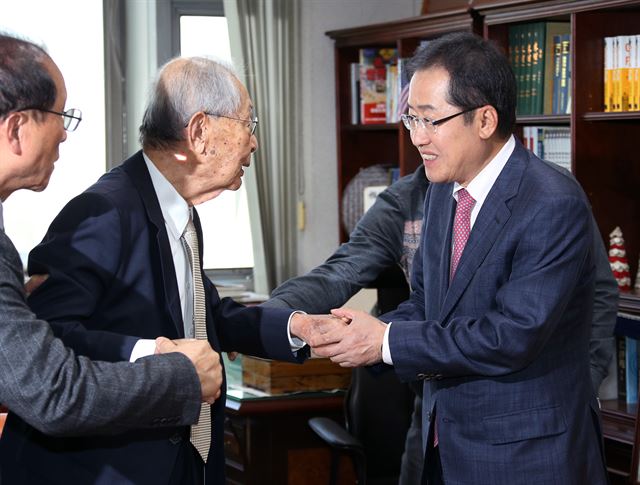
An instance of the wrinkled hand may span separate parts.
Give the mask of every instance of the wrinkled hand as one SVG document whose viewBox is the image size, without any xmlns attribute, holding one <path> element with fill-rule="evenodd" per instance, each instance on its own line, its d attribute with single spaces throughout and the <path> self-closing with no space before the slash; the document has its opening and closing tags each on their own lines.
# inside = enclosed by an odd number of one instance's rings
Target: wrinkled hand
<svg viewBox="0 0 640 485">
<path fill-rule="evenodd" d="M 178 352 L 182 353 L 189 358 L 195 367 L 200 381 L 202 393 L 202 401 L 212 404 L 220 397 L 222 382 L 222 367 L 220 363 L 220 355 L 211 348 L 210 344 L 206 340 L 184 339 L 170 340 L 165 337 L 158 337 L 156 340 L 156 353 L 162 353 Z"/>
<path fill-rule="evenodd" d="M 292 336 L 299 338 L 313 348 L 319 346 L 335 343 L 340 341 L 348 324 L 348 320 L 330 315 L 316 315 L 296 314 L 292 317 L 290 329 Z"/>
<path fill-rule="evenodd" d="M 322 357 L 328 357 L 334 362 L 343 367 L 354 367 L 371 365 L 382 361 L 382 346 L 387 325 L 365 312 L 344 308 L 332 310 L 332 315 L 351 322 L 346 328 L 340 341 L 314 347 L 314 353 Z"/>
<path fill-rule="evenodd" d="M 24 286 L 24 289 L 27 297 L 41 285 L 49 276 L 48 274 L 36 274 L 31 276 Z"/>
</svg>

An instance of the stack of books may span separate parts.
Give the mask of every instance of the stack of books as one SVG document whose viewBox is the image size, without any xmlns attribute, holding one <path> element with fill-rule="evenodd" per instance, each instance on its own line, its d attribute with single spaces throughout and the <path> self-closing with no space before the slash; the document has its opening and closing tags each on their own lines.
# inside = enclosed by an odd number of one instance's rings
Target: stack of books
<svg viewBox="0 0 640 485">
<path fill-rule="evenodd" d="M 636 111 L 640 110 L 640 35 L 622 35 L 620 36 L 604 38 L 604 112 Z"/>
<path fill-rule="evenodd" d="M 570 24 L 566 22 L 537 22 L 533 23 L 513 25 L 509 27 L 509 56 L 518 86 L 517 103 L 517 115 L 564 114 L 570 113 L 571 95 Z"/>
</svg>

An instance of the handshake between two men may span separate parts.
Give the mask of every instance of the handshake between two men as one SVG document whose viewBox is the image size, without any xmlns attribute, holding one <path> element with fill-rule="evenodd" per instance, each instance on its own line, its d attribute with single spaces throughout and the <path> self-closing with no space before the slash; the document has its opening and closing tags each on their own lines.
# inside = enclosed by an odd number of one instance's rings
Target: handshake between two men
<svg viewBox="0 0 640 485">
<path fill-rule="evenodd" d="M 345 308 L 332 310 L 332 315 L 311 315 L 296 313 L 291 317 L 290 334 L 300 339 L 310 346 L 313 354 L 318 357 L 326 357 L 344 367 L 355 367 L 375 364 L 382 361 L 382 346 L 386 324 L 364 312 Z M 219 354 L 213 350 L 207 341 L 191 339 L 172 340 L 159 336 L 156 340 L 156 353 L 180 352 L 187 356 L 194 365 L 201 384 L 203 401 L 211 404 L 220 397 L 222 382 L 222 367 Z"/>
</svg>

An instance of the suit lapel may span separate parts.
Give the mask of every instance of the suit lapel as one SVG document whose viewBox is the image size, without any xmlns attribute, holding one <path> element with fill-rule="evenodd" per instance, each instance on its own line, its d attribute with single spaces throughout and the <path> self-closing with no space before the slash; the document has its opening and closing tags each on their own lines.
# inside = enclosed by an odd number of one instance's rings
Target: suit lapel
<svg viewBox="0 0 640 485">
<path fill-rule="evenodd" d="M 174 264 L 162 211 L 141 151 L 140 151 L 122 164 L 123 170 L 129 175 L 141 198 L 151 225 L 155 228 L 156 240 L 161 262 L 161 271 L 168 310 L 179 335 L 184 337 L 184 326 Z"/>
<path fill-rule="evenodd" d="M 441 312 L 439 320 L 444 323 L 454 308 L 480 266 L 495 243 L 512 214 L 507 202 L 517 194 L 526 164 L 526 152 L 520 143 L 516 141 L 516 148 L 491 189 L 477 217 L 457 268 L 455 277 L 450 283 Z M 448 276 L 449 269 L 447 266 L 446 271 Z"/>
</svg>

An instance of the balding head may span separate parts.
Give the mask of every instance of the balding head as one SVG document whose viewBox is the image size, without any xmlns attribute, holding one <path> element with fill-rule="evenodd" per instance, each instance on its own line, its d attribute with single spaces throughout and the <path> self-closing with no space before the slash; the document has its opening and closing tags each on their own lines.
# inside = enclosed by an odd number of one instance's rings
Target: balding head
<svg viewBox="0 0 640 485">
<path fill-rule="evenodd" d="M 173 59 L 162 67 L 153 86 L 140 129 L 140 142 L 144 148 L 160 149 L 170 147 L 177 142 L 185 141 L 185 127 L 194 113 L 201 111 L 213 114 L 233 116 L 241 106 L 241 86 L 231 69 L 212 60 L 200 57 Z"/>
<path fill-rule="evenodd" d="M 42 48 L 28 41 L 23 40 L 4 34 L 0 34 L 0 120 L 9 114 L 26 108 L 45 109 L 51 109 L 56 99 L 56 84 L 51 75 L 51 66 L 53 62 Z"/>
</svg>

